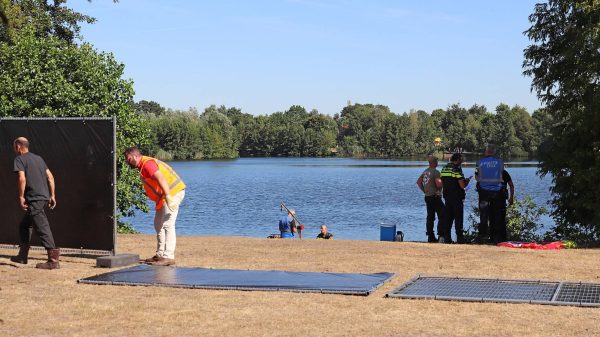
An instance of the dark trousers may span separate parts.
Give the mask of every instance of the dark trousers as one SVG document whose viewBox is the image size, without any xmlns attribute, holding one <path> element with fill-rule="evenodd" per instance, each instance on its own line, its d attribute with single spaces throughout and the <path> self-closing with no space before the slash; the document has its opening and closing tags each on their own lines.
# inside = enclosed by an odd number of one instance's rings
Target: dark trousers
<svg viewBox="0 0 600 337">
<path fill-rule="evenodd" d="M 29 245 L 31 240 L 32 230 L 35 230 L 43 246 L 47 249 L 54 249 L 56 248 L 53 237 L 48 220 L 44 210 L 49 201 L 41 200 L 39 201 L 32 201 L 28 202 L 28 209 L 20 224 L 19 229 L 20 239 L 22 245 Z"/>
<path fill-rule="evenodd" d="M 500 235 L 497 237 L 499 241 L 497 242 L 503 242 L 508 240 L 507 225 L 506 219 L 507 215 L 507 202 L 506 197 L 504 197 L 501 202 L 500 219 L 500 225 L 499 223 L 498 227 L 500 230 Z M 495 235 L 494 231 L 491 231 L 491 235 L 495 236 Z"/>
<path fill-rule="evenodd" d="M 464 203 L 463 199 L 459 197 L 445 197 L 444 218 L 443 225 L 444 229 L 443 231 L 445 239 L 449 242 L 451 237 L 451 231 L 453 222 L 455 225 L 455 230 L 457 238 L 457 242 L 461 243 L 464 241 L 463 234 Z"/>
<path fill-rule="evenodd" d="M 444 205 L 440 196 L 425 196 L 425 200 L 427 212 L 426 229 L 426 234 L 429 236 L 433 236 L 434 234 L 433 228 L 436 215 L 438 220 L 437 231 L 438 235 L 443 234 L 442 220 Z"/>
<path fill-rule="evenodd" d="M 481 190 L 479 193 L 479 200 L 480 222 L 478 233 L 478 241 L 485 242 L 488 240 L 494 243 L 506 241 L 506 226 L 503 215 L 505 207 L 505 199 L 501 191 L 489 191 Z"/>
</svg>

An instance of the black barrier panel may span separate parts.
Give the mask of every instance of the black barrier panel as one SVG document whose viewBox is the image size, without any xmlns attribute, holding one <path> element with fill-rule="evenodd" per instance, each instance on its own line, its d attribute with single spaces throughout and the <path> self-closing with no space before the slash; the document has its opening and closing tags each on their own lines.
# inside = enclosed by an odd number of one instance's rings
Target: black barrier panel
<svg viewBox="0 0 600 337">
<path fill-rule="evenodd" d="M 104 250 L 115 251 L 115 233 L 114 216 L 115 212 L 114 175 L 114 123 L 112 119 L 105 118 L 83 119 L 66 118 L 48 119 L 12 119 L 0 118 L 0 185 L 2 189 L 0 196 L 0 213 L 2 217 L 0 224 L 0 244 L 19 244 L 18 226 L 25 212 L 19 208 L 17 176 L 13 171 L 15 155 L 12 142 L 21 135 L 29 139 L 30 151 L 42 157 L 55 177 L 57 206 L 54 210 L 46 210 L 55 241 L 58 247 Z M 39 239 L 34 235 L 32 245 L 40 245 Z"/>
<path fill-rule="evenodd" d="M 80 283 L 122 285 L 162 286 L 208 289 L 257 290 L 333 293 L 355 295 L 368 295 L 386 281 L 394 277 L 393 273 L 358 274 L 348 273 L 295 272 L 285 271 L 238 270 L 224 269 L 187 268 L 173 267 L 163 267 L 144 265 L 140 265 L 79 280 Z"/>
</svg>

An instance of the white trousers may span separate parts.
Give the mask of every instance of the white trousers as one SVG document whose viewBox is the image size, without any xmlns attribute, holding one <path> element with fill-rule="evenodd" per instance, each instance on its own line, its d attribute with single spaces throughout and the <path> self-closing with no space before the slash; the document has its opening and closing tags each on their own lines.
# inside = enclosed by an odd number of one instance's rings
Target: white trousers
<svg viewBox="0 0 600 337">
<path fill-rule="evenodd" d="M 179 207 L 175 210 L 170 209 L 165 202 L 162 208 L 156 211 L 154 220 L 154 224 L 157 235 L 157 247 L 156 254 L 157 256 L 171 259 L 175 259 L 176 237 L 176 233 L 175 224 L 179 209 Z M 185 195 L 185 190 L 182 190 L 173 196 L 173 200 L 180 204 L 183 200 Z"/>
</svg>

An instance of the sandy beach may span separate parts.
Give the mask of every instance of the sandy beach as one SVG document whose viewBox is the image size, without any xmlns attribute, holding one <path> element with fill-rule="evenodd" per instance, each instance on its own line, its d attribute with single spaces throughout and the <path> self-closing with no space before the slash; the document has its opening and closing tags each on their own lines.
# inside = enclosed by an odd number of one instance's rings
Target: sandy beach
<svg viewBox="0 0 600 337">
<path fill-rule="evenodd" d="M 34 269 L 35 264 L 44 260 L 44 251 L 31 251 L 29 265 L 19 265 L 8 260 L 17 250 L 0 249 L 0 336 L 485 336 L 600 336 L 600 308 L 522 304 L 480 303 L 384 298 L 385 294 L 418 274 L 428 275 L 566 281 L 600 282 L 600 249 L 580 249 L 556 251 L 534 251 L 487 246 L 430 244 L 405 242 L 298 240 L 278 240 L 236 237 L 182 237 L 178 237 L 177 266 L 241 269 L 363 273 L 392 272 L 397 275 L 368 297 L 330 294 L 258 291 L 204 290 L 161 287 L 119 286 L 77 284 L 78 279 L 110 271 L 95 267 L 95 257 L 65 254 L 61 257 L 61 269 L 49 271 Z M 135 253 L 144 258 L 154 255 L 155 237 L 148 235 L 119 235 L 118 240 L 118 253 Z"/>
</svg>

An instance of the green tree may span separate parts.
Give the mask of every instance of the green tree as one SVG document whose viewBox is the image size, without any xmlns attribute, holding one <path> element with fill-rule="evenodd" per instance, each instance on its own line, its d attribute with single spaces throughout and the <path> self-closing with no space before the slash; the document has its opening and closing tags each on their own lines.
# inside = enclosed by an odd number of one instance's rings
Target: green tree
<svg viewBox="0 0 600 337">
<path fill-rule="evenodd" d="M 415 143 L 415 148 L 413 154 L 424 154 L 431 153 L 437 149 L 434 142 L 436 138 L 441 136 L 442 132 L 439 128 L 435 118 L 422 110 L 417 111 L 412 113 L 415 116 L 411 118 L 416 119 L 415 124 L 418 125 L 418 132 L 414 141 Z"/>
<path fill-rule="evenodd" d="M 142 100 L 133 104 L 133 106 L 136 113 L 141 114 L 147 115 L 160 116 L 166 113 L 166 109 L 159 104 L 158 102 Z"/>
<path fill-rule="evenodd" d="M 564 0 L 549 0 L 548 3 L 537 4 L 529 19 L 532 25 L 525 33 L 532 43 L 525 49 L 524 74 L 532 76 L 532 88 L 545 105 L 545 110 L 551 115 L 554 122 L 551 131 L 552 136 L 545 141 L 539 152 L 542 174 L 551 174 L 554 183 L 553 192 L 554 216 L 557 222 L 555 233 L 564 236 L 579 232 L 589 233 L 589 240 L 600 240 L 600 195 L 595 187 L 600 173 L 600 83 L 600 1 Z"/>
<path fill-rule="evenodd" d="M 552 116 L 544 108 L 535 110 L 532 116 L 532 121 L 535 135 L 533 143 L 535 147 L 532 149 L 534 154 L 538 153 L 539 149 L 545 141 L 549 141 L 551 136 L 552 136 L 551 131 L 554 122 Z"/>
<path fill-rule="evenodd" d="M 495 122 L 496 127 L 491 142 L 498 146 L 499 154 L 505 158 L 509 158 L 517 156 L 524 156 L 525 152 L 523 148 L 522 141 L 519 137 L 517 129 L 520 122 L 518 112 L 505 104 L 501 104 L 496 107 Z"/>
<path fill-rule="evenodd" d="M 213 105 L 205 109 L 205 110 L 201 117 L 205 122 L 207 127 L 205 135 L 207 136 L 208 144 L 210 144 L 207 155 L 208 158 L 236 158 L 238 155 L 238 149 L 237 138 L 235 135 L 235 129 L 227 115 L 216 108 L 217 107 Z"/>
<path fill-rule="evenodd" d="M 171 112 L 149 120 L 154 138 L 154 147 L 148 152 L 156 155 L 161 154 L 160 157 L 179 160 L 196 159 L 204 158 L 206 152 L 201 136 L 202 131 L 206 132 L 205 122 L 193 111 L 185 112 Z"/>
<path fill-rule="evenodd" d="M 456 149 L 461 149 L 464 151 L 476 151 L 479 146 L 479 142 L 476 137 L 476 130 L 479 126 L 480 111 L 478 106 L 468 110 L 458 104 L 454 104 L 447 109 L 440 120 L 440 128 L 445 132 L 444 141 L 444 145 L 448 150 L 453 151 Z"/>
<path fill-rule="evenodd" d="M 337 130 L 337 124 L 331 117 L 319 113 L 315 110 L 312 110 L 304 121 L 304 140 L 302 148 L 302 156 L 326 156 L 330 154 L 331 149 L 336 147 Z"/>
<path fill-rule="evenodd" d="M 65 6 L 67 0 L 0 0 L 0 41 L 10 41 L 15 35 L 27 30 L 32 31 L 38 37 L 46 37 L 53 36 L 69 43 L 73 43 L 75 39 L 79 37 L 80 29 L 79 22 L 91 23 L 95 22 L 95 18 L 83 14 L 75 11 Z"/>
<path fill-rule="evenodd" d="M 388 107 L 383 105 L 363 104 L 354 104 L 343 108 L 338 121 L 340 129 L 338 142 L 345 154 L 353 156 L 381 156 L 382 142 L 386 138 L 382 137 L 382 132 L 387 132 L 385 124 L 393 114 Z"/>
<path fill-rule="evenodd" d="M 148 130 L 143 119 L 133 111 L 132 105 L 133 89 L 131 81 L 122 79 L 124 65 L 117 62 L 111 54 L 99 53 L 90 44 L 74 45 L 54 37 L 40 38 L 31 33 L 16 35 L 12 42 L 0 42 L 0 116 L 25 117 L 43 117 L 116 116 L 118 125 L 117 132 L 117 148 L 118 168 L 117 199 L 118 207 L 122 215 L 131 214 L 132 208 L 147 209 L 137 172 L 128 169 L 122 155 L 125 148 L 135 145 L 145 145 L 148 141 Z"/>
</svg>

